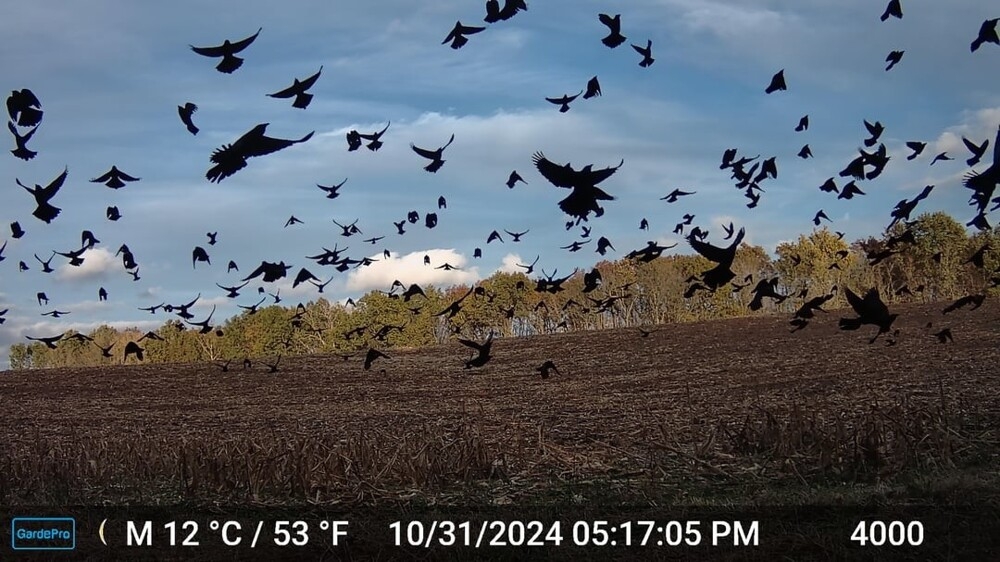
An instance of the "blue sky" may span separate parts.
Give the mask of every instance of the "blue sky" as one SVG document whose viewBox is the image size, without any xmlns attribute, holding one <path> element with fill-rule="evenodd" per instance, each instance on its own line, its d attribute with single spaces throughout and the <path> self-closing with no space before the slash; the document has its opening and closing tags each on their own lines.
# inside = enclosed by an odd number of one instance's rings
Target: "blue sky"
<svg viewBox="0 0 1000 562">
<path fill-rule="evenodd" d="M 881 232 L 895 203 L 931 183 L 937 187 L 917 212 L 944 210 L 965 221 L 974 215 L 959 179 L 968 169 L 961 136 L 992 143 L 1000 118 L 1000 47 L 988 44 L 973 54 L 968 49 L 983 20 L 1000 15 L 981 0 L 903 1 L 904 18 L 880 22 L 881 2 L 656 0 L 528 2 L 529 10 L 490 26 L 457 51 L 440 44 L 455 22 L 483 26 L 484 2 L 382 0 L 372 3 L 291 0 L 280 5 L 258 0 L 155 3 L 100 0 L 85 2 L 59 1 L 12 6 L 0 22 L 0 67 L 5 69 L 2 93 L 30 87 L 40 99 L 46 115 L 29 146 L 40 154 L 29 162 L 0 154 L 0 245 L 8 241 L 0 271 L 0 309 L 10 308 L 0 329 L 0 367 L 11 343 L 72 328 L 85 331 L 101 325 L 152 327 L 169 318 L 136 310 L 138 306 L 203 299 L 192 311 L 199 319 L 217 304 L 216 322 L 257 301 L 254 282 L 233 302 L 215 284 L 234 284 L 263 260 L 285 262 L 334 280 L 323 294 L 337 300 L 388 287 L 393 280 L 444 285 L 470 282 L 541 254 L 540 267 L 565 273 L 598 261 L 592 244 L 576 254 L 558 249 L 579 238 L 579 227 L 567 232 L 557 202 L 568 193 L 549 184 L 534 169 L 530 156 L 540 149 L 554 162 L 603 167 L 626 162 L 602 187 L 618 198 L 587 225 L 613 242 L 615 259 L 651 240 L 679 241 L 671 230 L 686 212 L 718 242 L 723 221 L 747 227 L 747 241 L 768 248 L 812 229 L 811 216 L 822 207 L 850 240 Z M 882 121 L 891 160 L 881 178 L 860 184 L 868 195 L 845 202 L 816 188 L 852 160 L 866 135 L 863 119 Z M 315 130 L 311 141 L 259 159 L 218 185 L 205 180 L 211 151 L 264 121 L 273 137 L 296 138 Z M 719 165 L 723 150 L 738 147 L 741 154 L 777 157 L 779 172 L 753 210 Z M 238 71 L 226 76 L 188 48 L 244 38 L 264 27 Z M 64 212 L 49 225 L 31 216 L 35 201 L 14 182 L 47 184 L 67 166 L 69 180 L 52 202 Z M 336 244 L 354 258 L 392 252 L 393 259 L 342 274 L 304 259 Z M 308 110 L 265 96 L 324 67 Z M 82 229 L 91 229 L 101 242 L 76 269 L 57 256 L 48 275 L 33 257 L 79 248 Z M 382 150 L 347 152 L 346 131 L 377 131 L 391 120 Z M 601 44 L 600 12 L 621 13 L 626 44 L 612 50 Z M 565 114 L 543 99 L 579 92 L 594 74 L 601 80 L 603 97 L 576 100 Z M 430 175 L 409 144 L 434 149 L 456 135 L 441 171 Z M 116 191 L 88 181 L 114 165 L 142 180 Z M 309 284 L 291 290 L 291 278 L 265 286 L 289 304 L 317 298 Z M 400 237 L 392 224 L 411 210 L 440 214 L 436 229 L 411 224 Z M 140 265 L 141 281 L 133 282 L 113 253 L 126 242 Z M 199 135 L 191 136 L 178 119 L 176 106 L 196 102 Z M 484 244 L 491 230 L 531 231 L 518 243 Z M 628 43 L 644 44 L 651 38 L 655 63 L 644 69 Z M 784 68 L 789 91 L 763 94 L 771 75 Z M 448 273 L 421 265 L 423 254 L 465 268 Z M 339 198 L 329 201 L 315 185 L 337 183 L 348 178 Z M 336 224 L 357 220 L 365 236 L 342 238 Z M 927 141 L 922 157 L 907 162 L 904 141 Z M 658 200 L 676 187 L 698 193 L 672 204 Z M 213 263 L 190 267 L 193 247 L 207 248 Z M 906 50 L 901 63 L 886 73 L 884 58 L 891 50 Z M 503 183 L 514 168 L 529 182 L 510 190 Z M 104 218 L 106 206 L 117 205 L 124 216 L 116 223 Z M 955 160 L 928 166 L 932 156 L 946 149 Z M 12 240 L 8 223 L 18 220 L 27 234 Z M 816 158 L 802 161 L 795 154 L 808 142 Z M 792 131 L 803 114 L 811 116 L 808 132 Z M 39 314 L 53 309 L 72 311 L 57 321 Z M 52 300 L 41 308 L 34 299 L 41 290 Z M 207 246 L 207 231 L 218 231 L 218 244 Z M 293 213 L 305 224 L 282 228 Z M 110 292 L 108 302 L 97 302 L 99 286 Z M 648 233 L 637 229 L 642 217 L 651 223 Z M 376 246 L 360 239 L 385 235 Z M 225 273 L 230 258 L 241 272 Z M 442 194 L 449 208 L 435 209 Z M 18 272 L 20 259 L 32 269 Z"/>
</svg>

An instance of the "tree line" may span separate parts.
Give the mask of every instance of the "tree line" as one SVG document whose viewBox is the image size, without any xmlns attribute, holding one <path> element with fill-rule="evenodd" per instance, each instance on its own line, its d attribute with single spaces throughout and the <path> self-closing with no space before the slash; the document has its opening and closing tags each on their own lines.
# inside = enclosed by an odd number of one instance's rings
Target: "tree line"
<svg viewBox="0 0 1000 562">
<path fill-rule="evenodd" d="M 1000 279 L 1000 228 L 968 234 L 965 227 L 943 212 L 924 214 L 910 224 L 897 223 L 881 236 L 846 242 L 843 236 L 824 227 L 777 246 L 774 259 L 760 246 L 741 244 L 731 269 L 736 275 L 731 284 L 715 291 L 689 291 L 694 277 L 715 265 L 700 255 L 670 255 L 647 262 L 626 258 L 596 263 L 602 282 L 598 289 L 585 292 L 584 272 L 577 271 L 552 291 L 523 273 L 498 272 L 472 286 L 422 287 L 426 297 L 401 298 L 399 291 L 371 291 L 352 303 L 334 303 L 323 298 L 289 307 L 273 305 L 234 316 L 206 334 L 172 318 L 148 335 L 136 328 L 118 330 L 105 324 L 84 335 L 93 340 L 64 338 L 54 350 L 38 342 L 13 344 L 10 349 L 11 369 L 23 369 L 121 364 L 126 343 L 142 339 L 146 362 L 195 362 L 322 353 L 350 355 L 368 348 L 420 347 L 441 343 L 458 336 L 484 339 L 490 332 L 504 338 L 569 331 L 642 326 L 774 313 L 791 313 L 807 298 L 830 292 L 833 287 L 863 290 L 874 286 L 888 304 L 943 301 L 969 294 L 996 292 Z M 765 299 L 758 311 L 749 310 L 753 288 L 761 279 L 775 279 L 775 287 L 785 300 Z M 473 289 L 455 315 L 438 313 Z M 825 308 L 847 307 L 839 290 Z M 982 268 L 970 259 L 980 251 Z M 99 349 L 112 347 L 108 357 Z"/>
</svg>

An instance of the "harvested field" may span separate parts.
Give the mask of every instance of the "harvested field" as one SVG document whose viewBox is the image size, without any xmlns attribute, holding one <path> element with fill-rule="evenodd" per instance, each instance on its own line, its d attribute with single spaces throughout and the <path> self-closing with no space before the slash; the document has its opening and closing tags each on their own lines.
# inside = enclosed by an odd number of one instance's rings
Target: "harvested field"
<svg viewBox="0 0 1000 562">
<path fill-rule="evenodd" d="M 543 500 L 563 486 L 589 482 L 670 482 L 669 499 L 689 503 L 711 502 L 693 491 L 699 483 L 749 484 L 785 480 L 798 484 L 878 482 L 911 471 L 940 471 L 995 462 L 1000 402 L 1000 326 L 997 302 L 990 301 L 980 309 L 941 315 L 942 305 L 901 308 L 896 344 L 866 342 L 875 328 L 852 333 L 837 330 L 835 312 L 817 319 L 805 330 L 791 334 L 785 316 L 661 326 L 645 339 L 634 329 L 565 334 L 496 341 L 493 360 L 481 369 L 463 370 L 467 349 L 457 344 L 419 350 L 393 350 L 370 371 L 362 371 L 360 353 L 347 362 L 336 356 L 283 357 L 276 374 L 257 364 L 245 371 L 234 361 L 228 373 L 210 363 L 4 373 L 0 378 L 0 426 L 4 445 L 0 465 L 4 503 L 176 502 L 218 500 L 271 504 L 378 501 L 403 498 L 437 502 L 513 503 Z M 554 360 L 560 372 L 543 381 L 535 370 L 546 359 Z M 941 345 L 930 333 L 951 326 L 955 342 Z"/>
</svg>

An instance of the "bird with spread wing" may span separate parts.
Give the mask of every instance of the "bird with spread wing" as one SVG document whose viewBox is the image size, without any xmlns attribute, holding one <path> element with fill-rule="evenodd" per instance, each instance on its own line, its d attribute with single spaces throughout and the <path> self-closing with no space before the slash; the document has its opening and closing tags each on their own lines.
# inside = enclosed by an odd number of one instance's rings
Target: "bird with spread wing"
<svg viewBox="0 0 1000 562">
<path fill-rule="evenodd" d="M 571 194 L 559 202 L 559 207 L 566 213 L 580 220 L 586 221 L 591 211 L 598 217 L 603 216 L 604 210 L 597 201 L 613 200 L 615 198 L 596 186 L 611 176 L 623 165 L 623 159 L 618 166 L 594 170 L 592 165 L 588 165 L 579 170 L 574 170 L 569 163 L 560 166 L 547 159 L 542 152 L 536 152 L 533 157 L 533 161 L 539 171 L 549 182 L 558 187 L 573 189 Z"/>
<path fill-rule="evenodd" d="M 246 167 L 248 158 L 261 156 L 273 153 L 293 145 L 305 142 L 313 136 L 314 131 L 297 140 L 291 140 L 268 137 L 264 134 L 269 123 L 263 123 L 257 125 L 230 145 L 224 145 L 214 151 L 210 159 L 215 165 L 206 174 L 206 178 L 213 182 L 217 183 Z"/>
</svg>

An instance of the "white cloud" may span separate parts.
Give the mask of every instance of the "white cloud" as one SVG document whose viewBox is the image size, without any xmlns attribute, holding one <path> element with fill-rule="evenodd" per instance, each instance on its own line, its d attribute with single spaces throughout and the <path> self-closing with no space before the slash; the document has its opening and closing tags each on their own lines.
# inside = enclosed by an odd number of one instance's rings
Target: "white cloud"
<svg viewBox="0 0 1000 562">
<path fill-rule="evenodd" d="M 523 263 L 520 256 L 517 254 L 509 253 L 503 257 L 502 264 L 498 269 L 498 271 L 509 273 L 514 273 L 523 272 L 524 268 L 517 267 L 517 264 Z"/>
<path fill-rule="evenodd" d="M 386 260 L 380 255 L 370 257 L 380 260 L 368 266 L 357 269 L 350 273 L 347 283 L 347 289 L 352 291 L 387 290 L 395 279 L 405 284 L 415 283 L 446 287 L 454 285 L 475 283 L 479 278 L 477 267 L 465 268 L 467 258 L 453 249 L 430 249 L 409 253 L 403 256 L 393 255 Z M 436 268 L 446 263 L 461 269 L 448 271 Z M 431 265 L 424 265 L 424 255 L 430 257 Z"/>
<path fill-rule="evenodd" d="M 58 267 L 56 274 L 56 278 L 61 281 L 75 281 L 99 279 L 106 279 L 111 271 L 122 268 L 120 260 L 105 248 L 93 248 L 84 252 L 81 257 L 85 261 L 80 266 L 72 266 L 67 263 Z"/>
</svg>

